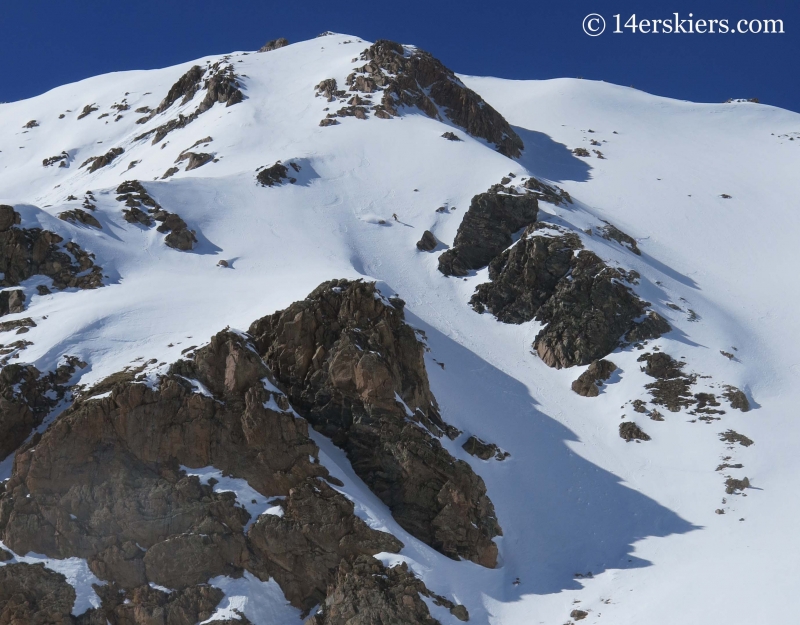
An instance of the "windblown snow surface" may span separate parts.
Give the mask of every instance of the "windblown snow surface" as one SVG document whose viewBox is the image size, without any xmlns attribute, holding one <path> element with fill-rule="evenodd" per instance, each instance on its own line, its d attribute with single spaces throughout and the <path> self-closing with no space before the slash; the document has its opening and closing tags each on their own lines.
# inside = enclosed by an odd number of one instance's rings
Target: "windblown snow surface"
<svg viewBox="0 0 800 625">
<path fill-rule="evenodd" d="M 72 382 L 89 385 L 136 361 L 174 362 L 188 346 L 200 345 L 226 326 L 245 330 L 252 321 L 303 298 L 321 282 L 334 278 L 376 279 L 384 295 L 397 294 L 406 301 L 406 320 L 427 334 L 427 371 L 444 419 L 464 432 L 457 440 L 441 442 L 484 478 L 503 530 L 498 569 L 448 559 L 401 530 L 381 501 L 358 479 L 341 451 L 315 433 L 321 459 L 371 526 L 393 532 L 406 546 L 400 555 L 386 555 L 384 563 L 406 561 L 432 590 L 466 606 L 475 625 L 564 624 L 574 608 L 588 611 L 584 624 L 777 623 L 791 617 L 800 539 L 798 532 L 800 326 L 797 322 L 800 221 L 800 115 L 754 103 L 698 104 L 656 97 L 631 88 L 584 80 L 514 81 L 463 76 L 462 80 L 504 116 L 526 144 L 521 158 L 512 161 L 461 129 L 411 110 L 392 120 L 343 118 L 337 126 L 319 127 L 329 105 L 313 88 L 326 77 L 344 81 L 369 43 L 347 35 L 331 35 L 261 54 L 230 54 L 246 100 L 233 107 L 215 106 L 156 145 L 133 137 L 197 106 L 180 102 L 142 126 L 134 108 L 157 106 L 172 84 L 193 65 L 221 60 L 214 56 L 162 70 L 115 73 L 60 87 L 33 99 L 0 105 L 0 203 L 13 204 L 26 227 L 41 226 L 81 245 L 105 271 L 105 288 L 38 295 L 41 275 L 24 283 L 28 309 L 3 321 L 30 315 L 36 322 L 18 359 L 48 372 L 68 353 L 88 362 Z M 437 253 L 418 252 L 415 245 L 426 228 L 449 246 L 472 197 L 509 175 L 537 177 L 568 190 L 576 203 L 562 208 L 540 201 L 540 219 L 582 230 L 610 222 L 637 240 L 642 256 L 597 236 L 584 241 L 606 261 L 641 273 L 637 292 L 671 323 L 673 331 L 652 343 L 701 374 L 745 390 L 753 410 L 731 410 L 710 425 L 681 411 L 654 422 L 631 411 L 630 399 L 648 399 L 636 349 L 628 347 L 610 356 L 621 370 L 597 398 L 583 398 L 569 388 L 583 368 L 549 369 L 530 349 L 541 324 L 505 325 L 467 305 L 476 286 L 488 280 L 485 268 L 464 278 L 445 278 L 437 269 Z M 179 214 L 198 237 L 196 249 L 183 253 L 163 245 L 163 234 L 124 222 L 114 189 L 128 179 L 138 179 L 165 209 Z M 286 605 L 277 586 L 246 579 L 215 582 L 230 594 L 218 610 L 236 607 L 257 623 L 301 623 L 298 611 Z M 208 135 L 216 162 L 160 180 L 181 152 Z M 269 188 L 255 184 L 256 168 L 280 161 L 300 164 L 297 182 Z M 101 230 L 60 220 L 56 214 L 79 206 L 87 189 L 94 193 Z M 460 447 L 473 434 L 511 453 L 503 462 L 477 460 Z M 715 470 L 726 454 L 745 467 L 727 472 L 753 482 L 743 495 L 726 496 L 723 474 Z M 640 423 L 653 440 L 627 444 L 617 433 L 622 416 Z M 78 165 L 117 146 L 125 152 L 94 174 Z M 730 450 L 718 437 L 727 428 L 746 434 L 755 444 Z M 605 159 L 574 157 L 572 150 L 595 139 Z M 69 153 L 69 167 L 42 167 L 42 159 Z M 130 107 L 117 122 L 111 106 L 125 98 Z M 431 607 L 442 623 L 458 623 L 446 610 Z M 78 120 L 87 103 L 99 110 Z M 449 129 L 464 141 L 441 139 Z M 1 465 L 7 480 L 11 459 Z"/>
</svg>

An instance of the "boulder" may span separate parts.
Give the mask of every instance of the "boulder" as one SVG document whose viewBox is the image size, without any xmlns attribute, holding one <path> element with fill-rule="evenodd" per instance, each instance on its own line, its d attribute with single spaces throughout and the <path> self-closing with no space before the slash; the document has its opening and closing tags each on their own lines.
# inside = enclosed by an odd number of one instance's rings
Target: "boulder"
<svg viewBox="0 0 800 625">
<path fill-rule="evenodd" d="M 416 243 L 416 247 L 421 251 L 431 251 L 435 249 L 438 244 L 438 242 L 432 232 L 425 230 L 420 240 Z"/>
</svg>

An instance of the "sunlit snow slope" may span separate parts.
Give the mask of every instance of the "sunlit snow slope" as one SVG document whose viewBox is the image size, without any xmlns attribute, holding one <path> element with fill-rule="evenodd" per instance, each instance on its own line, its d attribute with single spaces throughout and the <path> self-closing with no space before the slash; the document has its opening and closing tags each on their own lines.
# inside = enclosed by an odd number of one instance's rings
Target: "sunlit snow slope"
<svg viewBox="0 0 800 625">
<path fill-rule="evenodd" d="M 343 82 L 367 43 L 353 36 L 331 35 L 261 54 L 230 54 L 246 99 L 237 106 L 212 108 L 156 145 L 133 137 L 197 106 L 193 101 L 138 125 L 134 108 L 157 106 L 174 82 L 192 66 L 220 60 L 217 56 L 161 70 L 109 74 L 58 88 L 30 100 L 0 105 L 0 204 L 13 204 L 25 227 L 46 227 L 94 254 L 106 277 L 103 289 L 37 294 L 42 276 L 25 282 L 27 311 L 1 319 L 32 318 L 37 325 L 22 337 L 32 342 L 17 359 L 49 371 L 68 353 L 89 363 L 72 382 L 90 385 L 139 359 L 169 363 L 227 326 L 246 330 L 252 321 L 304 297 L 325 279 L 350 277 L 376 280 L 384 294 L 403 297 L 407 322 L 427 333 L 427 371 L 444 419 L 464 432 L 458 439 L 441 443 L 484 478 L 503 530 L 497 570 L 447 559 L 402 530 L 379 499 L 359 481 L 340 450 L 315 433 L 324 464 L 340 479 L 363 519 L 398 536 L 407 547 L 385 561 L 406 560 L 432 590 L 467 606 L 471 623 L 561 625 L 576 608 L 589 612 L 583 623 L 782 623 L 791 605 L 800 513 L 797 406 L 800 401 L 800 327 L 797 323 L 800 216 L 800 115 L 753 103 L 697 104 L 655 97 L 633 89 L 584 80 L 518 81 L 463 76 L 462 80 L 504 116 L 526 144 L 521 158 L 511 160 L 459 128 L 408 109 L 392 120 L 343 118 L 337 126 L 319 127 L 328 104 L 313 88 L 327 77 Z M 464 278 L 446 278 L 437 269 L 437 255 L 414 247 L 426 228 L 449 246 L 471 199 L 510 173 L 546 180 L 567 190 L 576 201 L 566 208 L 540 202 L 540 218 L 582 231 L 609 222 L 637 239 L 641 257 L 602 237 L 584 237 L 584 244 L 607 261 L 641 273 L 638 291 L 674 328 L 653 343 L 698 373 L 746 391 L 752 411 L 728 410 L 720 422 L 695 421 L 685 413 L 667 413 L 664 422 L 637 419 L 653 440 L 634 445 L 619 438 L 619 422 L 637 417 L 628 401 L 647 397 L 636 348 L 612 354 L 620 377 L 596 398 L 579 397 L 569 386 L 583 369 L 550 369 L 530 349 L 541 324 L 505 325 L 467 305 L 476 285 L 487 281 L 486 269 Z M 162 233 L 125 223 L 115 188 L 137 178 L 166 210 L 178 213 L 196 233 L 198 245 L 188 253 L 165 247 Z M 254 590 L 261 582 L 242 579 L 232 600 L 253 622 L 300 623 L 298 612 L 280 605 L 280 590 Z M 181 152 L 207 136 L 214 163 L 161 180 Z M 300 164 L 296 183 L 268 188 L 255 184 L 256 169 L 280 161 Z M 55 215 L 80 204 L 88 189 L 95 197 L 101 230 L 60 220 Z M 460 447 L 472 433 L 511 453 L 503 462 L 477 460 Z M 719 465 L 728 454 L 745 467 L 732 473 L 753 482 L 743 495 L 726 496 Z M 80 163 L 118 147 L 125 151 L 110 164 L 90 174 Z M 730 451 L 718 435 L 731 428 L 756 442 Z M 43 167 L 42 160 L 67 151 L 69 167 Z M 600 150 L 605 158 L 574 156 L 576 147 Z M 442 624 L 459 622 L 444 609 L 431 608 Z M 440 137 L 448 129 L 464 140 L 456 143 Z M 110 107 L 125 98 L 130 108 L 119 113 Z M 0 479 L 8 478 L 12 457 L 3 462 Z M 89 103 L 98 110 L 76 119 Z M 18 338 L 0 333 L 0 344 Z"/>
</svg>

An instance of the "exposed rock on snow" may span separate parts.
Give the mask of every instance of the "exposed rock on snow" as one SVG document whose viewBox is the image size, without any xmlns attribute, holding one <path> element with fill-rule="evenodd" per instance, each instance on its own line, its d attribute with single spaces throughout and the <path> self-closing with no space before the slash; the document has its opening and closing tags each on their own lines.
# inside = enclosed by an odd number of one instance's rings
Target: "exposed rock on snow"
<svg viewBox="0 0 800 625">
<path fill-rule="evenodd" d="M 641 255 L 641 252 L 638 247 L 636 240 L 620 230 L 613 225 L 608 223 L 601 229 L 601 235 L 604 239 L 616 241 L 616 242 L 625 247 L 637 255 Z"/>
<path fill-rule="evenodd" d="M 652 438 L 644 432 L 635 422 L 622 422 L 619 427 L 619 434 L 627 443 L 634 440 L 639 441 L 648 441 Z"/>
<path fill-rule="evenodd" d="M 93 263 L 94 254 L 86 253 L 77 243 L 69 242 L 59 247 L 64 238 L 50 231 L 37 228 L 26 229 L 13 226 L 20 223 L 19 215 L 9 206 L 0 206 L 0 271 L 4 276 L 0 285 L 5 286 L 15 286 L 35 275 L 44 275 L 52 278 L 54 287 L 61 289 L 70 287 L 85 289 L 90 289 L 102 286 L 102 269 Z"/>
<path fill-rule="evenodd" d="M 529 177 L 524 183 L 525 189 L 531 191 L 538 200 L 547 202 L 559 206 L 565 206 L 574 203 L 569 193 L 563 189 L 557 186 L 544 183 L 533 177 Z"/>
<path fill-rule="evenodd" d="M 215 159 L 214 158 L 213 154 L 189 152 L 188 151 L 182 153 L 175 162 L 181 162 L 185 160 L 189 160 L 184 171 L 190 171 L 200 167 Z"/>
<path fill-rule="evenodd" d="M 269 41 L 257 51 L 260 52 L 258 53 L 271 51 L 289 45 L 289 41 L 284 38 L 277 38 Z"/>
<path fill-rule="evenodd" d="M 90 157 L 80 165 L 80 169 L 87 165 L 90 165 L 89 170 L 90 173 L 94 172 L 101 168 L 106 166 L 115 160 L 120 155 L 125 152 L 123 148 L 113 148 L 105 154 L 101 156 Z"/>
<path fill-rule="evenodd" d="M 69 167 L 69 154 L 63 150 L 59 155 L 57 155 L 43 159 L 42 164 L 45 167 L 51 166 L 57 163 L 59 164 L 59 167 Z"/>
<path fill-rule="evenodd" d="M 416 247 L 421 251 L 431 251 L 435 249 L 438 244 L 438 242 L 432 232 L 425 230 L 420 240 L 416 243 Z"/>
<path fill-rule="evenodd" d="M 293 177 L 289 176 L 288 168 L 279 161 L 273 165 L 262 169 L 256 176 L 257 181 L 263 186 L 271 187 L 282 184 L 285 179 L 294 184 L 297 180 Z M 296 172 L 300 167 L 293 163 L 290 164 Z"/>
<path fill-rule="evenodd" d="M 538 212 L 538 202 L 536 198 L 528 195 L 513 195 L 506 193 L 503 187 L 499 186 L 473 197 L 470 206 L 459 227 L 452 248 L 444 252 L 439 258 L 439 270 L 447 276 L 465 276 L 469 271 L 485 267 L 496 256 L 512 244 L 512 234 L 535 222 Z"/>
<path fill-rule="evenodd" d="M 58 214 L 58 217 L 63 220 L 73 223 L 86 225 L 94 227 L 98 229 L 102 229 L 100 222 L 91 214 L 79 208 L 71 209 Z"/>
<path fill-rule="evenodd" d="M 497 548 L 491 539 L 501 532 L 483 482 L 465 462 L 453 459 L 436 438 L 445 433 L 456 435 L 452 428 L 442 421 L 428 383 L 423 358 L 423 347 L 404 320 L 403 311 L 385 301 L 372 283 L 336 280 L 322 284 L 304 300 L 254 323 L 250 329 L 260 352 L 299 413 L 346 452 L 358 476 L 387 504 L 398 523 L 411 534 L 452 558 L 465 557 L 490 568 L 496 565 Z"/>
<path fill-rule="evenodd" d="M 599 395 L 599 387 L 604 381 L 608 380 L 617 367 L 613 362 L 603 359 L 593 361 L 590 365 L 572 384 L 572 390 L 579 395 L 587 397 L 595 397 Z"/>
<path fill-rule="evenodd" d="M 462 447 L 469 454 L 484 460 L 488 460 L 494 458 L 501 461 L 511 455 L 502 450 L 494 443 L 487 443 L 474 435 L 469 437 Z"/>
<path fill-rule="evenodd" d="M 388 40 L 379 40 L 363 52 L 360 57 L 366 64 L 356 69 L 347 79 L 350 91 L 370 93 L 382 91 L 381 103 L 371 106 L 375 116 L 385 118 L 397 116 L 402 107 L 417 108 L 431 118 L 439 119 L 441 112 L 453 123 L 463 128 L 470 134 L 494 144 L 501 153 L 512 158 L 518 157 L 524 147 L 522 141 L 503 117 L 477 94 L 468 88 L 446 67 L 430 54 L 416 48 L 405 48 L 399 44 Z"/>
<path fill-rule="evenodd" d="M 24 304 L 26 298 L 23 290 L 19 289 L 15 289 L 13 290 L 8 290 L 0 291 L 0 317 L 9 314 L 22 313 L 25 308 Z"/>
</svg>

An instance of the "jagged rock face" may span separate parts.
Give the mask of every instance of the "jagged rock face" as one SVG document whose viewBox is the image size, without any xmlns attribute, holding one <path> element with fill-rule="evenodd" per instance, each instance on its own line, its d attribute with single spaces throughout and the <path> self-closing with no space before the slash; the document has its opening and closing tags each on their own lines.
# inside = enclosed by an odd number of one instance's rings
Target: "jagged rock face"
<svg viewBox="0 0 800 625">
<path fill-rule="evenodd" d="M 4 625 L 73 625 L 71 612 L 76 596 L 75 591 L 63 575 L 45 568 L 43 564 L 13 563 L 0 567 L 0 622 Z"/>
<path fill-rule="evenodd" d="M 465 86 L 454 73 L 429 53 L 416 49 L 406 49 L 398 43 L 380 39 L 361 54 L 361 59 L 368 62 L 356 70 L 347 79 L 351 91 L 371 93 L 379 90 L 383 92 L 381 103 L 371 108 L 375 116 L 385 118 L 396 116 L 401 107 L 416 107 L 431 118 L 440 119 L 439 111 L 443 112 L 450 121 L 463 128 L 470 134 L 494 144 L 501 153 L 512 158 L 518 157 L 524 147 L 523 142 L 503 117 L 476 93 Z"/>
<path fill-rule="evenodd" d="M 397 521 L 410 533 L 450 557 L 464 557 L 489 567 L 496 565 L 497 548 L 491 539 L 501 532 L 482 480 L 462 461 L 454 460 L 435 437 L 454 431 L 442 421 L 428 383 L 423 360 L 423 347 L 405 321 L 399 300 L 394 307 L 380 296 L 374 284 L 336 280 L 322 284 L 305 300 L 255 322 L 250 329 L 260 352 L 297 410 L 347 454 L 357 474 L 388 505 Z"/>
<path fill-rule="evenodd" d="M 405 563 L 393 568 L 387 568 L 374 558 L 361 556 L 351 564 L 343 564 L 338 570 L 334 581 L 328 591 L 328 595 L 319 612 L 306 621 L 306 625 L 373 625 L 377 623 L 389 625 L 439 625 L 439 621 L 433 618 L 420 595 L 431 595 L 423 583 L 410 573 Z"/>
<path fill-rule="evenodd" d="M 582 248 L 579 237 L 572 232 L 557 236 L 534 236 L 540 232 L 548 232 L 547 225 L 533 224 L 526 231 L 517 244 L 496 256 L 489 264 L 489 275 L 491 282 L 479 285 L 470 302 L 479 313 L 487 309 L 504 323 L 522 323 L 532 320 L 540 308 L 553 294 L 558 283 L 570 270 L 575 250 Z"/>
<path fill-rule="evenodd" d="M 605 356 L 624 343 L 654 338 L 670 330 L 669 324 L 657 313 L 647 310 L 648 303 L 638 298 L 628 285 L 636 280 L 637 274 L 610 267 L 595 254 L 582 248 L 581 241 L 576 234 L 548 224 L 536 223 L 528 227 L 517 244 L 497 255 L 489 264 L 490 282 L 478 286 L 470 302 L 477 312 L 489 311 L 501 321 L 508 323 L 521 323 L 536 319 L 547 324 L 539 333 L 534 342 L 534 348 L 545 363 L 557 368 L 588 364 Z M 591 384 L 580 386 L 591 392 Z"/>
<path fill-rule="evenodd" d="M 559 282 L 552 296 L 539 310 L 536 318 L 548 324 L 535 338 L 534 347 L 544 362 L 550 366 L 558 368 L 587 364 L 610 353 L 620 345 L 620 338 L 635 327 L 637 318 L 643 315 L 647 304 L 638 298 L 623 282 L 627 277 L 622 271 L 608 266 L 592 252 L 584 250 L 576 254 L 571 261 L 570 279 Z"/>
<path fill-rule="evenodd" d="M 103 601 L 100 608 L 91 610 L 78 620 L 78 625 L 105 625 L 110 622 L 119 625 L 153 625 L 192 624 L 205 621 L 210 618 L 217 606 L 224 596 L 223 592 L 215 587 L 200 585 L 174 591 L 169 593 L 145 585 L 123 592 L 115 583 L 104 586 L 96 586 L 96 591 Z M 234 622 L 240 625 L 246 625 L 250 622 L 246 618 Z M 212 621 L 218 625 L 222 621 Z"/>
<path fill-rule="evenodd" d="M 13 290 L 0 291 L 0 316 L 4 316 L 10 314 L 20 313 L 24 311 L 25 294 L 23 290 L 19 289 Z"/>
<path fill-rule="evenodd" d="M 69 242 L 63 246 L 67 253 L 58 245 L 63 241 L 62 237 L 50 231 L 37 228 L 26 229 L 13 226 L 20 223 L 20 216 L 10 206 L 2 206 L 0 210 L 0 272 L 5 276 L 0 282 L 0 286 L 17 286 L 22 282 L 35 275 L 44 275 L 51 278 L 55 287 L 59 289 L 70 288 L 92 289 L 102 286 L 102 268 L 95 265 L 93 261 L 94 255 L 84 252 L 77 243 Z"/>
<path fill-rule="evenodd" d="M 216 103 L 224 103 L 226 107 L 242 102 L 245 98 L 239 87 L 237 77 L 233 70 L 233 66 L 222 62 L 216 62 L 207 70 L 210 74 L 203 84 L 206 93 L 196 110 L 187 116 L 179 114 L 177 118 L 160 125 L 135 137 L 134 142 L 154 135 L 152 143 L 154 145 L 158 143 L 174 130 L 185 127 L 210 108 Z M 200 88 L 200 81 L 207 72 L 198 66 L 194 66 L 175 83 L 157 109 L 137 121 L 137 124 L 147 123 L 156 115 L 166 110 L 179 98 L 183 98 L 181 104 L 185 104 L 191 101 Z"/>
<path fill-rule="evenodd" d="M 530 195 L 514 195 L 501 192 L 495 188 L 491 190 L 473 197 L 469 208 L 460 225 L 452 248 L 444 252 L 439 258 L 439 270 L 446 275 L 459 276 L 467 275 L 468 271 L 483 268 L 512 243 L 512 234 L 535 222 L 538 212 L 538 200 Z"/>
<path fill-rule="evenodd" d="M 90 165 L 89 169 L 89 173 L 94 172 L 101 168 L 106 166 L 115 160 L 120 155 L 125 152 L 123 148 L 113 148 L 105 154 L 100 156 L 91 157 L 82 163 L 80 169 L 87 165 Z"/>
<path fill-rule="evenodd" d="M 582 396 L 589 397 L 594 397 L 599 395 L 599 387 L 604 381 L 608 380 L 612 373 L 618 368 L 613 362 L 603 359 L 594 361 L 573 383 L 571 387 L 574 392 Z"/>
<path fill-rule="evenodd" d="M 64 396 L 67 390 L 66 386 L 75 371 L 76 366 L 86 366 L 73 358 L 68 358 L 66 364 L 60 366 L 53 372 L 43 375 L 33 365 L 8 364 L 0 370 L 0 460 L 5 458 L 23 443 L 34 429 Z"/>
<path fill-rule="evenodd" d="M 262 515 L 249 532 L 254 552 L 265 560 L 267 573 L 277 580 L 291 604 L 306 611 L 323 602 L 329 584 L 333 583 L 335 570 L 343 560 L 348 561 L 360 555 L 372 555 L 382 552 L 399 552 L 404 545 L 392 535 L 371 529 L 359 518 L 354 515 L 354 504 L 322 482 L 309 480 L 290 491 L 288 498 L 283 502 L 284 516 Z"/>
<path fill-rule="evenodd" d="M 283 495 L 307 478 L 328 475 L 324 467 L 309 460 L 317 456 L 317 447 L 307 438 L 307 424 L 290 413 L 266 407 L 277 395 L 266 390 L 262 381 L 268 374 L 265 365 L 240 336 L 223 331 L 191 361 L 179 361 L 155 390 L 142 383 L 124 382 L 116 385 L 108 398 L 79 400 L 43 434 L 17 452 L 12 475 L 0 499 L 0 535 L 7 545 L 19 553 L 32 551 L 60 558 L 75 556 L 87 558 L 94 573 L 128 588 L 151 582 L 174 588 L 185 588 L 221 574 L 236 574 L 248 565 L 251 556 L 242 530 L 250 515 L 236 503 L 233 493 L 218 493 L 178 470 L 178 465 L 200 467 L 211 466 L 243 479 L 264 495 Z M 189 376 L 198 380 L 214 397 L 193 392 Z"/>
<path fill-rule="evenodd" d="M 278 49 L 282 47 L 289 45 L 289 41 L 284 38 L 277 38 L 269 41 L 263 46 L 258 50 L 259 53 L 266 52 Z"/>
</svg>

